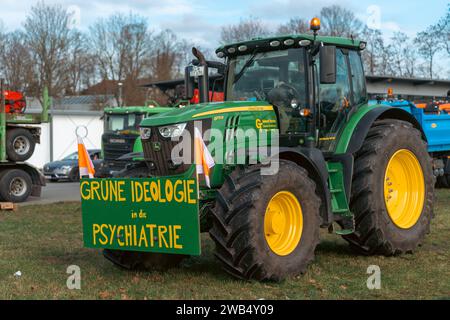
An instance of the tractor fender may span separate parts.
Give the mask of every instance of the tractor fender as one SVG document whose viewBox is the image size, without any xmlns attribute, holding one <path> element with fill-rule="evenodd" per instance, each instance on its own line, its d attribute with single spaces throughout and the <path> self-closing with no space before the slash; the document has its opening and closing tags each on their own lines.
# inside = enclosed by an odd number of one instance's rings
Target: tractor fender
<svg viewBox="0 0 450 320">
<path fill-rule="evenodd" d="M 422 127 L 415 117 L 410 113 L 404 110 L 397 108 L 385 106 L 373 109 L 368 112 L 364 116 L 359 122 L 356 126 L 348 145 L 346 153 L 353 154 L 360 150 L 368 134 L 370 129 L 373 125 L 375 121 L 379 120 L 388 119 L 393 119 L 405 121 L 410 123 L 417 129 L 422 133 L 422 137 L 426 142 L 427 139 Z"/>
<path fill-rule="evenodd" d="M 316 185 L 318 196 L 322 199 L 321 211 L 322 223 L 321 227 L 329 227 L 333 221 L 333 216 L 331 204 L 331 195 L 328 186 L 328 171 L 325 159 L 321 150 L 314 148 L 306 148 L 298 146 L 300 147 L 280 147 L 278 154 L 273 157 L 280 159 L 292 161 L 306 170 L 315 183 Z"/>
</svg>

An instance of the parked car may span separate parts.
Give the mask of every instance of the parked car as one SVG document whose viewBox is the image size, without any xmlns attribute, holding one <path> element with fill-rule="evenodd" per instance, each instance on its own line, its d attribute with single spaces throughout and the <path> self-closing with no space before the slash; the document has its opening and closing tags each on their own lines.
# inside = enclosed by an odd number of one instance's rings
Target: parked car
<svg viewBox="0 0 450 320">
<path fill-rule="evenodd" d="M 78 152 L 74 152 L 61 160 L 52 162 L 45 164 L 43 169 L 45 177 L 53 182 L 56 182 L 60 180 L 68 180 L 74 182 L 80 181 L 78 162 Z M 94 166 L 96 170 L 100 167 L 102 161 L 101 158 L 101 150 L 94 149 L 96 150 L 87 150 L 93 162 Z"/>
</svg>

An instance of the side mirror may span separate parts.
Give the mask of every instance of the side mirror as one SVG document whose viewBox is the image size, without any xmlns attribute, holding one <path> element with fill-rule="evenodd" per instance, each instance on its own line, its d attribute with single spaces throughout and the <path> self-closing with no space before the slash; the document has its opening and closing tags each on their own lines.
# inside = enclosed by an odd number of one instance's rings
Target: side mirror
<svg viewBox="0 0 450 320">
<path fill-rule="evenodd" d="M 320 84 L 336 84 L 336 74 L 337 70 L 336 65 L 336 46 L 322 46 L 320 49 Z"/>
<path fill-rule="evenodd" d="M 183 97 L 187 100 L 191 100 L 194 97 L 195 81 L 193 77 L 191 77 L 191 72 L 192 68 L 193 67 L 189 66 L 185 68 L 185 97 Z"/>
</svg>

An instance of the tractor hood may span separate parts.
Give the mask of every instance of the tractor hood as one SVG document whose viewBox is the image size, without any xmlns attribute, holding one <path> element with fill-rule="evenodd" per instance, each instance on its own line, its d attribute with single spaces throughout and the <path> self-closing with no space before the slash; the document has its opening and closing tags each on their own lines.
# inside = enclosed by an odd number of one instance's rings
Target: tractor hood
<svg viewBox="0 0 450 320">
<path fill-rule="evenodd" d="M 205 119 L 224 114 L 249 111 L 272 111 L 273 107 L 268 102 L 260 101 L 256 102 L 252 101 L 241 101 L 237 102 L 229 102 L 209 103 L 193 105 L 180 109 L 176 109 L 172 111 L 156 115 L 150 118 L 144 119 L 141 123 L 140 127 L 151 127 L 181 123 L 185 122 Z"/>
</svg>

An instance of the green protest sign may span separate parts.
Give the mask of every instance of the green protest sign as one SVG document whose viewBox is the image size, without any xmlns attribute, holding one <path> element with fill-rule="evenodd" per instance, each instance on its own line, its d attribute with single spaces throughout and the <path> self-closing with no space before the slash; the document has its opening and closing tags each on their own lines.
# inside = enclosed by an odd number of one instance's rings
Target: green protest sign
<svg viewBox="0 0 450 320">
<path fill-rule="evenodd" d="M 197 183 L 196 179 L 174 178 L 155 178 L 153 179 L 83 179 L 80 184 L 80 192 L 82 200 L 83 234 L 85 246 L 91 248 L 99 248 L 175 254 L 197 255 L 201 254 L 198 208 L 198 196 Z"/>
</svg>

